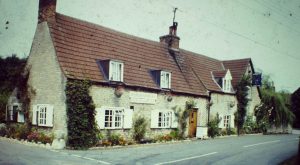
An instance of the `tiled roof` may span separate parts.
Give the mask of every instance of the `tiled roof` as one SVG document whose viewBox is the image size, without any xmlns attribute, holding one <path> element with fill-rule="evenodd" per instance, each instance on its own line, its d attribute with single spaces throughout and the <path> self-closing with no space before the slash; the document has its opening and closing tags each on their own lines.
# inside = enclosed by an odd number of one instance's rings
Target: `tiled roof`
<svg viewBox="0 0 300 165">
<path fill-rule="evenodd" d="M 227 71 L 226 70 L 223 70 L 219 71 L 212 71 L 212 73 L 214 77 L 223 78 L 226 74 Z"/>
<path fill-rule="evenodd" d="M 189 94 L 207 96 L 207 91 L 223 92 L 214 80 L 213 76 L 220 76 L 226 73 L 226 69 L 230 69 L 233 77 L 233 85 L 236 85 L 244 73 L 250 59 L 222 61 L 181 49 L 177 52 L 169 49 L 167 44 L 151 41 L 116 31 L 94 24 L 56 13 L 52 19 L 48 20 L 48 24 L 58 60 L 63 72 L 68 78 L 83 79 L 88 79 L 96 82 L 109 83 L 104 77 L 97 64 L 97 60 L 105 60 L 112 59 L 124 62 L 124 82 L 126 86 L 147 88 L 152 89 L 160 89 L 151 76 L 150 70 L 166 70 L 172 73 L 171 87 L 172 91 Z"/>
<path fill-rule="evenodd" d="M 164 70 L 171 71 L 172 75 L 171 87 L 174 92 L 180 92 L 197 95 L 207 95 L 207 91 L 205 88 L 188 66 L 187 61 L 185 56 L 180 56 L 177 64 L 174 59 L 171 55 L 170 55 L 167 44 L 151 41 L 122 33 L 100 26 L 56 13 L 55 19 L 48 21 L 50 31 L 60 66 L 65 74 L 68 78 L 85 79 L 89 79 L 96 82 L 109 83 L 104 78 L 97 64 L 97 60 L 115 59 L 124 62 L 124 83 L 128 86 L 149 88 L 152 89 L 160 89 L 155 83 L 150 74 L 149 70 Z"/>
<path fill-rule="evenodd" d="M 232 78 L 232 83 L 233 87 L 237 87 L 236 86 L 241 79 L 243 75 L 244 75 L 249 64 L 251 64 L 251 59 L 249 58 L 245 58 L 247 59 L 241 59 L 233 60 L 223 61 L 223 64 L 225 68 L 230 70 L 231 74 L 233 79 Z"/>
<path fill-rule="evenodd" d="M 214 80 L 212 76 L 211 72 L 215 70 L 224 70 L 223 66 L 221 61 L 202 55 L 201 55 L 187 51 L 183 50 L 182 49 L 181 53 L 188 58 L 188 61 L 194 72 L 204 85 L 209 91 L 215 91 L 222 92 L 222 90 L 217 84 Z"/>
</svg>

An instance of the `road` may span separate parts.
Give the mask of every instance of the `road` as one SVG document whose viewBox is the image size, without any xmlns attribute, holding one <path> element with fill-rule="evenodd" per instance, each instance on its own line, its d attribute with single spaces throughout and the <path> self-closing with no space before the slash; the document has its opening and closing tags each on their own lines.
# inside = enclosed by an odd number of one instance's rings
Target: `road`
<svg viewBox="0 0 300 165">
<path fill-rule="evenodd" d="M 158 144 L 112 149 L 79 151 L 69 150 L 52 150 L 15 143 L 5 140 L 0 140 L 0 164 L 20 165 L 31 164 L 55 165 L 58 164 L 66 165 L 93 164 L 112 164 L 145 165 L 184 164 L 198 165 L 201 164 L 252 164 L 277 164 L 286 159 L 296 154 L 298 149 L 298 139 L 299 135 L 246 135 L 248 136 L 230 137 L 220 139 L 204 140 L 199 140 L 187 142 L 164 144 Z"/>
</svg>

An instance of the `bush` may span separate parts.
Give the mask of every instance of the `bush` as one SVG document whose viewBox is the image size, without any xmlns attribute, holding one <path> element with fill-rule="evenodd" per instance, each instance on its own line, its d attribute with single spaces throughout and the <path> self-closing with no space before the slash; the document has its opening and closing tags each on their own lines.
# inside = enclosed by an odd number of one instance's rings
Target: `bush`
<svg viewBox="0 0 300 165">
<path fill-rule="evenodd" d="M 112 142 L 111 143 L 111 145 L 119 145 L 122 137 L 121 136 L 120 134 L 112 134 L 108 136 L 108 141 Z"/>
<path fill-rule="evenodd" d="M 213 138 L 217 136 L 219 136 L 219 130 L 218 125 L 220 121 L 220 118 L 219 120 L 218 115 L 216 115 L 216 117 L 212 120 L 208 122 L 208 136 Z"/>
<path fill-rule="evenodd" d="M 170 133 L 170 137 L 171 135 L 172 139 L 177 139 L 175 140 L 181 139 L 181 136 L 179 134 L 179 130 L 177 129 L 172 130 Z"/>
<path fill-rule="evenodd" d="M 39 138 L 39 133 L 37 132 L 31 132 L 27 137 L 28 141 L 34 142 L 38 142 Z"/>
<path fill-rule="evenodd" d="M 25 139 L 23 140 L 27 139 L 27 137 L 30 133 L 30 129 L 27 125 L 23 124 L 21 125 L 17 125 L 15 128 L 14 138 L 19 139 Z"/>
<path fill-rule="evenodd" d="M 133 125 L 134 129 L 133 135 L 133 139 L 137 141 L 138 142 L 140 142 L 144 137 L 146 130 L 146 126 L 147 124 L 145 118 L 141 117 L 138 117 L 135 121 Z"/>
<path fill-rule="evenodd" d="M 7 134 L 7 130 L 5 129 L 7 129 L 5 124 L 3 123 L 1 123 L 0 126 L 0 136 L 5 136 Z"/>
<path fill-rule="evenodd" d="M 38 141 L 44 144 L 48 144 L 47 143 L 51 144 L 54 138 L 54 136 L 53 135 L 49 136 L 45 135 L 44 133 L 40 133 L 38 136 Z"/>
<path fill-rule="evenodd" d="M 244 133 L 248 134 L 255 133 L 259 132 L 258 124 L 257 123 L 253 121 L 252 116 L 247 116 L 247 118 L 245 122 L 243 127 Z"/>
</svg>

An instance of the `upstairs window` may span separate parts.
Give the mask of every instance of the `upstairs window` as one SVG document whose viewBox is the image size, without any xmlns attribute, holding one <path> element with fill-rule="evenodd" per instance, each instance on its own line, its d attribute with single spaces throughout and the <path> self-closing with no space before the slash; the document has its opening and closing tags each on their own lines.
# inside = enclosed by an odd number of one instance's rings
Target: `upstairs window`
<svg viewBox="0 0 300 165">
<path fill-rule="evenodd" d="M 223 82 L 223 90 L 226 92 L 231 92 L 231 80 L 229 79 L 225 79 L 224 77 Z"/>
<path fill-rule="evenodd" d="M 171 74 L 170 72 L 162 71 L 160 73 L 160 86 L 161 88 L 170 89 L 171 87 Z"/>
<path fill-rule="evenodd" d="M 110 61 L 109 64 L 109 80 L 112 81 L 116 81 L 123 82 L 123 63 L 114 61 Z"/>
</svg>

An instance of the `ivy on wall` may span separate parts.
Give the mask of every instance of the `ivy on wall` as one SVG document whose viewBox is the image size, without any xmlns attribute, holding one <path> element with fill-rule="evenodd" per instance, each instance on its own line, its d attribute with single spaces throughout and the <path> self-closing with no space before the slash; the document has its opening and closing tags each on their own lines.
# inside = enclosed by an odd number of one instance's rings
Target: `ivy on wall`
<svg viewBox="0 0 300 165">
<path fill-rule="evenodd" d="M 67 80 L 66 90 L 67 114 L 68 118 L 67 122 L 68 128 L 68 140 L 67 145 L 75 149 L 84 149 L 92 146 L 96 144 L 97 140 L 96 136 L 98 131 L 95 120 L 95 107 L 92 100 L 91 96 L 89 94 L 89 89 L 91 85 L 91 82 L 86 80 Z"/>
<path fill-rule="evenodd" d="M 252 85 L 251 84 L 250 80 L 250 76 L 248 76 L 244 75 L 241 80 L 238 84 L 237 86 L 237 90 L 236 95 L 238 103 L 237 106 L 237 112 L 235 116 L 238 131 L 238 135 L 239 134 L 243 132 L 243 126 L 245 121 L 245 117 L 247 112 L 247 107 L 249 100 L 247 97 L 248 93 L 248 86 Z"/>
</svg>

